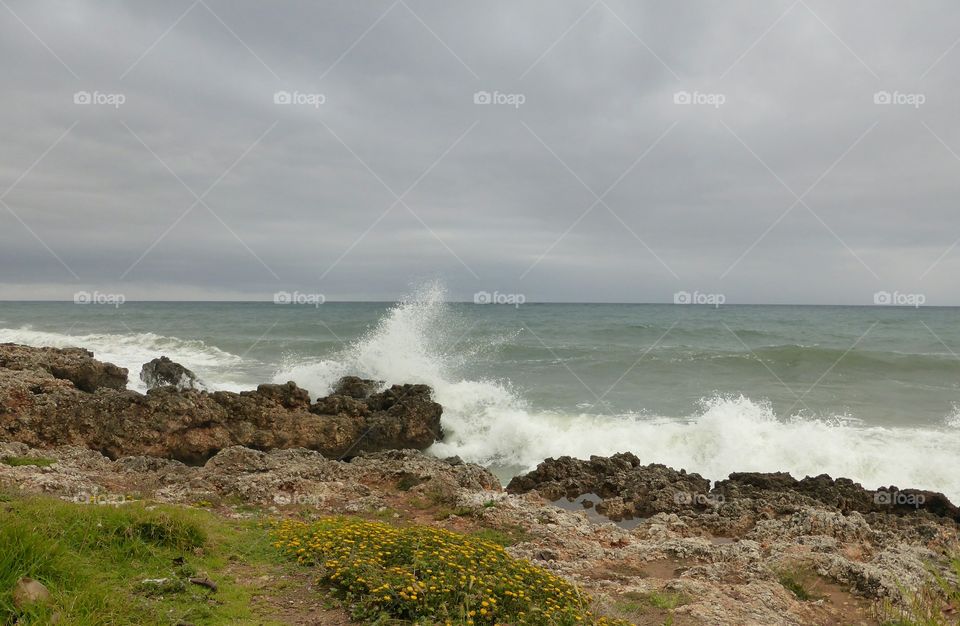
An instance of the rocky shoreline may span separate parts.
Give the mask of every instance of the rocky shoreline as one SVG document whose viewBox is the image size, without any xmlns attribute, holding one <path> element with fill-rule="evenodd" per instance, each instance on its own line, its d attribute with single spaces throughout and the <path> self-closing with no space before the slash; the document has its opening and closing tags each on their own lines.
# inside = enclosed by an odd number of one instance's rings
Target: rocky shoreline
<svg viewBox="0 0 960 626">
<path fill-rule="evenodd" d="M 121 505 L 130 499 L 202 507 L 231 518 L 263 515 L 313 517 L 346 514 L 437 525 L 454 530 L 492 530 L 511 536 L 510 552 L 563 576 L 591 592 L 603 612 L 641 624 L 882 624 L 936 574 L 956 584 L 949 562 L 957 548 L 960 511 L 942 494 L 912 489 L 869 491 L 850 480 L 825 476 L 797 479 L 785 473 L 739 473 L 713 484 L 697 474 L 644 462 L 630 453 L 586 460 L 552 458 L 503 487 L 487 469 L 455 459 L 438 459 L 422 451 L 441 438 L 441 409 L 425 385 L 398 385 L 382 391 L 375 382 L 348 377 L 328 396 L 314 401 L 295 384 L 263 385 L 248 393 L 209 392 L 169 361 L 148 363 L 145 379 L 156 385 L 145 394 L 126 390 L 127 373 L 81 349 L 31 348 L 4 343 L 0 349 L 0 488 L 26 494 L 44 494 L 80 503 Z M 641 600 L 664 595 L 678 600 L 671 607 Z M 957 608 L 944 602 L 941 613 L 949 620 Z"/>
<path fill-rule="evenodd" d="M 308 392 L 292 383 L 259 385 L 256 390 L 237 393 L 222 391 L 210 392 L 181 384 L 157 371 L 157 361 L 145 365 L 142 378 L 159 384 L 144 394 L 126 389 L 127 370 L 95 360 L 91 352 L 81 349 L 32 348 L 4 343 L 0 347 L 0 439 L 39 447 L 78 445 L 103 452 L 107 457 L 146 455 L 179 460 L 189 464 L 201 464 L 226 447 L 240 445 L 263 450 L 302 447 L 316 450 L 329 457 L 343 457 L 365 451 L 405 448 L 425 449 L 441 437 L 441 406 L 430 399 L 431 390 L 426 385 L 398 385 L 372 394 L 372 382 L 348 377 L 332 395 L 312 403 Z M 181 366 L 189 380 L 196 377 Z M 172 370 L 171 362 L 158 365 Z"/>
</svg>

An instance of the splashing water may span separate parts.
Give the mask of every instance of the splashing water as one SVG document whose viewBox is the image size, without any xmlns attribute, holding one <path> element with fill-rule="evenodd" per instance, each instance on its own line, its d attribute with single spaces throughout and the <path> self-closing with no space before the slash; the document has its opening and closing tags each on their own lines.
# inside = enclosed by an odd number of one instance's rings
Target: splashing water
<svg viewBox="0 0 960 626">
<path fill-rule="evenodd" d="M 277 381 L 294 380 L 319 395 L 325 394 L 341 375 L 352 374 L 384 381 L 387 385 L 411 382 L 426 383 L 434 389 L 435 400 L 443 406 L 444 440 L 430 449 L 439 456 L 453 455 L 498 469 L 502 477 L 530 469 L 546 457 L 564 455 L 582 458 L 631 450 L 646 463 L 658 462 L 720 480 L 735 471 L 788 471 L 799 477 L 825 473 L 852 478 L 871 488 L 892 484 L 939 490 L 960 501 L 960 475 L 952 469 L 956 450 L 960 450 L 960 427 L 936 429 L 867 427 L 841 416 L 826 421 L 792 416 L 780 420 L 767 403 L 740 396 L 716 396 L 702 400 L 699 411 L 684 417 L 653 416 L 628 413 L 614 416 L 534 410 L 514 391 L 508 381 L 463 378 L 460 374 L 469 350 L 460 345 L 462 326 L 446 303 L 443 287 L 430 283 L 391 309 L 377 326 L 334 359 L 287 364 L 275 377 Z"/>
<path fill-rule="evenodd" d="M 128 370 L 128 388 L 144 392 L 147 388 L 139 379 L 140 368 L 145 363 L 161 355 L 165 355 L 175 361 L 187 364 L 203 381 L 217 379 L 217 389 L 236 390 L 247 388 L 241 382 L 232 382 L 226 372 L 242 363 L 242 358 L 199 340 L 186 340 L 148 332 L 119 334 L 97 333 L 75 335 L 36 330 L 28 326 L 14 329 L 0 327 L 0 342 L 10 342 L 34 346 L 69 347 L 82 347 L 93 351 L 96 359 L 113 363 Z"/>
</svg>

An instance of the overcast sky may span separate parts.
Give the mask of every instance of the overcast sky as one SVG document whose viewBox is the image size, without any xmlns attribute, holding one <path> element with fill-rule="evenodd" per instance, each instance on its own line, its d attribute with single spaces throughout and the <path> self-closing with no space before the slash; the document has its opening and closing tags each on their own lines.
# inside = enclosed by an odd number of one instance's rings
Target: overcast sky
<svg viewBox="0 0 960 626">
<path fill-rule="evenodd" d="M 0 133 L 0 299 L 71 299 L 78 289 L 124 294 L 129 299 L 268 299 L 278 290 L 324 293 L 328 299 L 394 299 L 425 280 L 443 280 L 453 299 L 471 299 L 476 291 L 522 293 L 529 301 L 671 301 L 677 291 L 725 294 L 727 302 L 870 304 L 876 291 L 924 294 L 928 304 L 960 305 L 960 214 L 957 204 L 960 181 L 960 7 L 955 2 L 695 1 L 460 2 L 411 0 L 321 2 L 4 0 L 0 4 Z"/>
</svg>

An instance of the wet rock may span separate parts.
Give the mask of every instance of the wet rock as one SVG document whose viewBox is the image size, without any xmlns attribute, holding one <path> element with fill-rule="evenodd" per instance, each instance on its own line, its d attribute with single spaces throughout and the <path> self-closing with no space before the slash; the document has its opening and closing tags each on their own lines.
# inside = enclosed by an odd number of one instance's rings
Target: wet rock
<svg viewBox="0 0 960 626">
<path fill-rule="evenodd" d="M 258 386 L 255 392 L 240 392 L 240 395 L 246 397 L 255 397 L 257 396 L 268 399 L 288 409 L 298 409 L 305 410 L 309 408 L 310 404 L 310 396 L 308 391 L 298 387 L 294 381 L 289 381 L 284 384 L 262 384 Z"/>
<path fill-rule="evenodd" d="M 751 500 L 768 502 L 781 512 L 786 512 L 791 508 L 813 505 L 825 506 L 847 513 L 855 512 L 906 515 L 922 512 L 960 522 L 960 510 L 941 493 L 912 489 L 901 490 L 894 486 L 873 491 L 865 489 L 858 483 L 846 478 L 833 479 L 826 474 L 797 480 L 787 472 L 765 473 L 751 473 L 732 473 L 728 479 L 717 483 L 714 491 L 728 502 L 734 500 Z"/>
<path fill-rule="evenodd" d="M 506 488 L 511 493 L 522 493 L 535 490 L 548 500 L 556 500 L 562 497 L 575 498 L 588 493 L 597 494 L 601 499 L 596 510 L 612 519 L 650 516 L 660 512 L 679 512 L 709 508 L 710 482 L 698 475 L 676 470 L 659 464 L 641 465 L 639 458 L 629 452 L 606 457 L 593 456 L 588 461 L 564 457 L 543 461 L 533 472 L 513 478 Z"/>
<path fill-rule="evenodd" d="M 330 395 L 341 395 L 360 400 L 364 400 L 375 393 L 384 383 L 354 376 L 344 376 L 334 387 Z"/>
<path fill-rule="evenodd" d="M 144 382 L 148 389 L 166 386 L 173 386 L 180 390 L 200 388 L 199 381 L 196 375 L 190 370 L 165 356 L 161 356 L 150 361 L 142 366 L 139 379 Z"/>
<path fill-rule="evenodd" d="M 370 409 L 366 402 L 344 395 L 331 395 L 319 399 L 309 407 L 309 412 L 322 415 L 327 414 L 346 414 L 356 416 L 364 416 L 369 414 Z"/>
</svg>

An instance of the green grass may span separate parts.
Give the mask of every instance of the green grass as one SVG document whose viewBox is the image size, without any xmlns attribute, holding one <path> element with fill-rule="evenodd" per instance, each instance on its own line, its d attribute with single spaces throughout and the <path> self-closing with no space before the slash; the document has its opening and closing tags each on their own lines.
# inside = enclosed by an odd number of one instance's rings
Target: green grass
<svg viewBox="0 0 960 626">
<path fill-rule="evenodd" d="M 152 506 L 139 502 L 115 506 L 70 503 L 43 497 L 8 497 L 0 508 L 0 624 L 48 624 L 56 614 L 60 623 L 81 626 L 100 624 L 133 624 L 158 625 L 185 622 L 200 624 L 268 623 L 251 614 L 251 599 L 255 590 L 242 586 L 223 570 L 233 563 L 245 563 L 266 568 L 280 566 L 265 530 L 255 523 L 220 519 L 206 511 L 169 506 Z M 38 580 L 50 590 L 51 602 L 20 614 L 13 605 L 11 591 L 17 580 L 25 576 Z M 191 575 L 207 576 L 219 585 L 217 593 L 184 581 Z M 165 578 L 170 582 L 161 589 L 140 581 Z"/>
<path fill-rule="evenodd" d="M 650 592 L 645 599 L 650 605 L 663 610 L 671 610 L 690 602 L 682 593 L 668 592 Z"/>
<path fill-rule="evenodd" d="M 512 527 L 494 528 L 485 528 L 472 532 L 470 535 L 479 539 L 505 547 L 512 546 L 527 540 L 530 536 L 521 527 Z"/>
<path fill-rule="evenodd" d="M 689 598 L 682 593 L 666 591 L 654 592 L 626 592 L 615 602 L 614 607 L 619 615 L 629 618 L 637 618 L 650 614 L 652 609 L 671 612 L 678 607 L 689 603 Z"/>
<path fill-rule="evenodd" d="M 797 568 L 783 569 L 777 572 L 778 579 L 781 585 L 793 594 L 798 600 L 805 601 L 817 600 L 821 597 L 813 591 L 818 581 L 816 574 L 803 567 L 797 567 Z"/>
<path fill-rule="evenodd" d="M 57 460 L 37 457 L 4 456 L 0 460 L 3 464 L 16 467 L 21 466 L 29 466 L 46 467 L 56 463 Z"/>
</svg>

